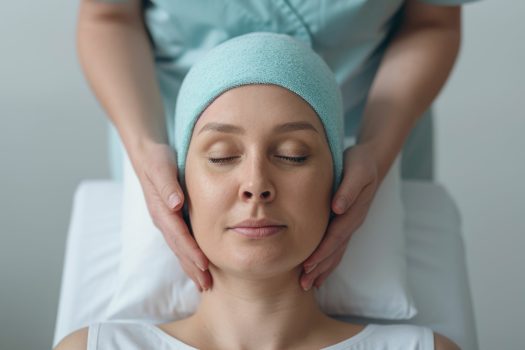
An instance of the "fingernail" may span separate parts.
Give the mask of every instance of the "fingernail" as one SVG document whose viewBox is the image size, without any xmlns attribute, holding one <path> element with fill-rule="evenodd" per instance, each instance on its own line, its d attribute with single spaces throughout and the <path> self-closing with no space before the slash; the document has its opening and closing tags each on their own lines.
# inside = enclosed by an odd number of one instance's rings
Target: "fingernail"
<svg viewBox="0 0 525 350">
<path fill-rule="evenodd" d="M 205 291 L 208 289 L 205 283 L 205 281 L 204 281 L 200 278 L 198 278 L 199 283 L 200 285 L 204 292 Z"/>
<path fill-rule="evenodd" d="M 304 292 L 305 291 L 309 291 L 311 289 L 311 285 L 309 282 L 306 286 L 303 285 Z"/>
<path fill-rule="evenodd" d="M 314 270 L 317 266 L 317 264 L 313 264 L 315 265 L 311 265 L 305 266 L 305 273 L 307 274 Z"/>
<path fill-rule="evenodd" d="M 201 271 L 205 272 L 207 269 L 198 262 L 195 263 L 195 264 Z"/>
<path fill-rule="evenodd" d="M 336 206 L 339 211 L 341 212 L 345 210 L 347 206 L 347 202 L 345 198 L 343 197 L 339 197 L 336 202 Z"/>
<path fill-rule="evenodd" d="M 169 205 L 173 210 L 181 201 L 181 200 L 177 193 L 174 193 L 170 195 L 168 200 L 169 204 Z"/>
</svg>

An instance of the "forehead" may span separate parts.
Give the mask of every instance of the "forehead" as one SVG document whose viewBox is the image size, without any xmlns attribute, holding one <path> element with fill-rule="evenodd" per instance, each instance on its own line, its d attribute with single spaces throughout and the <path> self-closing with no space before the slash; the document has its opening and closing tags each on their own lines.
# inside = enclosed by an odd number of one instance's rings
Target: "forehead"
<svg viewBox="0 0 525 350">
<path fill-rule="evenodd" d="M 305 124 L 311 124 L 319 132 L 323 130 L 323 126 L 316 113 L 310 105 L 298 95 L 283 87 L 271 84 L 252 84 L 238 87 L 228 90 L 215 99 L 203 112 L 195 125 L 194 134 L 198 134 L 204 125 L 211 123 L 235 124 L 245 129 L 256 130 L 272 129 L 279 125 L 286 123 Z"/>
</svg>

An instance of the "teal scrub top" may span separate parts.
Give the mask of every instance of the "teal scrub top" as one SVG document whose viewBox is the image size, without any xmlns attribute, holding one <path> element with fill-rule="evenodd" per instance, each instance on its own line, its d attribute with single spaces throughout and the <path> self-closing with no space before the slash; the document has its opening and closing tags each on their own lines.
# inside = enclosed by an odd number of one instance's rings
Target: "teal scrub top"
<svg viewBox="0 0 525 350">
<path fill-rule="evenodd" d="M 356 137 L 369 90 L 384 53 L 401 18 L 404 0 L 224 0 L 146 0 L 144 4 L 144 19 L 153 47 L 157 76 L 163 100 L 168 131 L 173 129 L 176 97 L 183 79 L 191 66 L 211 48 L 233 37 L 256 31 L 264 31 L 288 34 L 310 45 L 327 63 L 334 73 L 342 91 L 345 115 L 345 136 Z M 113 179 L 122 180 L 122 159 L 124 150 L 115 128 L 110 128 L 110 160 Z M 418 0 L 433 5 L 458 5 L 477 0 Z M 168 132 L 173 146 L 172 132 Z"/>
</svg>

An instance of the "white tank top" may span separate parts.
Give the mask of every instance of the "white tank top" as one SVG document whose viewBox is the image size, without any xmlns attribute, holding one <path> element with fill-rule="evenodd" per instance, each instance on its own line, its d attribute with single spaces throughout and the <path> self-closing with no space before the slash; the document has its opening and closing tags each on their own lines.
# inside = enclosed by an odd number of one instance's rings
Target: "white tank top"
<svg viewBox="0 0 525 350">
<path fill-rule="evenodd" d="M 107 321 L 91 324 L 88 333 L 87 350 L 115 350 L 119 349 L 134 350 L 143 349 L 168 350 L 197 350 L 168 334 L 153 324 L 137 321 L 120 321 Z M 320 350 L 434 350 L 433 332 L 430 328 L 405 324 L 388 325 L 368 324 L 365 328 L 350 338 L 336 344 L 326 347 Z"/>
</svg>

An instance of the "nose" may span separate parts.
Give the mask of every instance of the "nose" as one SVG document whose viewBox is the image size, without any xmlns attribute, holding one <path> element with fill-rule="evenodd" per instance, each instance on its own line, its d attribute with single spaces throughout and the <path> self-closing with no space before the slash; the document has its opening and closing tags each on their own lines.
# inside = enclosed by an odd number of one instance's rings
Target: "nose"
<svg viewBox="0 0 525 350">
<path fill-rule="evenodd" d="M 247 168 L 246 166 L 242 176 L 240 191 L 240 196 L 243 201 L 251 202 L 264 203 L 271 202 L 274 198 L 276 192 L 269 175 L 268 167 L 261 161 L 253 161 Z"/>
<path fill-rule="evenodd" d="M 260 192 L 256 190 L 252 191 L 246 189 L 243 193 L 243 198 L 246 200 L 251 200 L 259 202 L 266 202 L 271 201 L 271 198 L 273 198 L 273 192 L 269 190 L 267 190 Z"/>
</svg>

